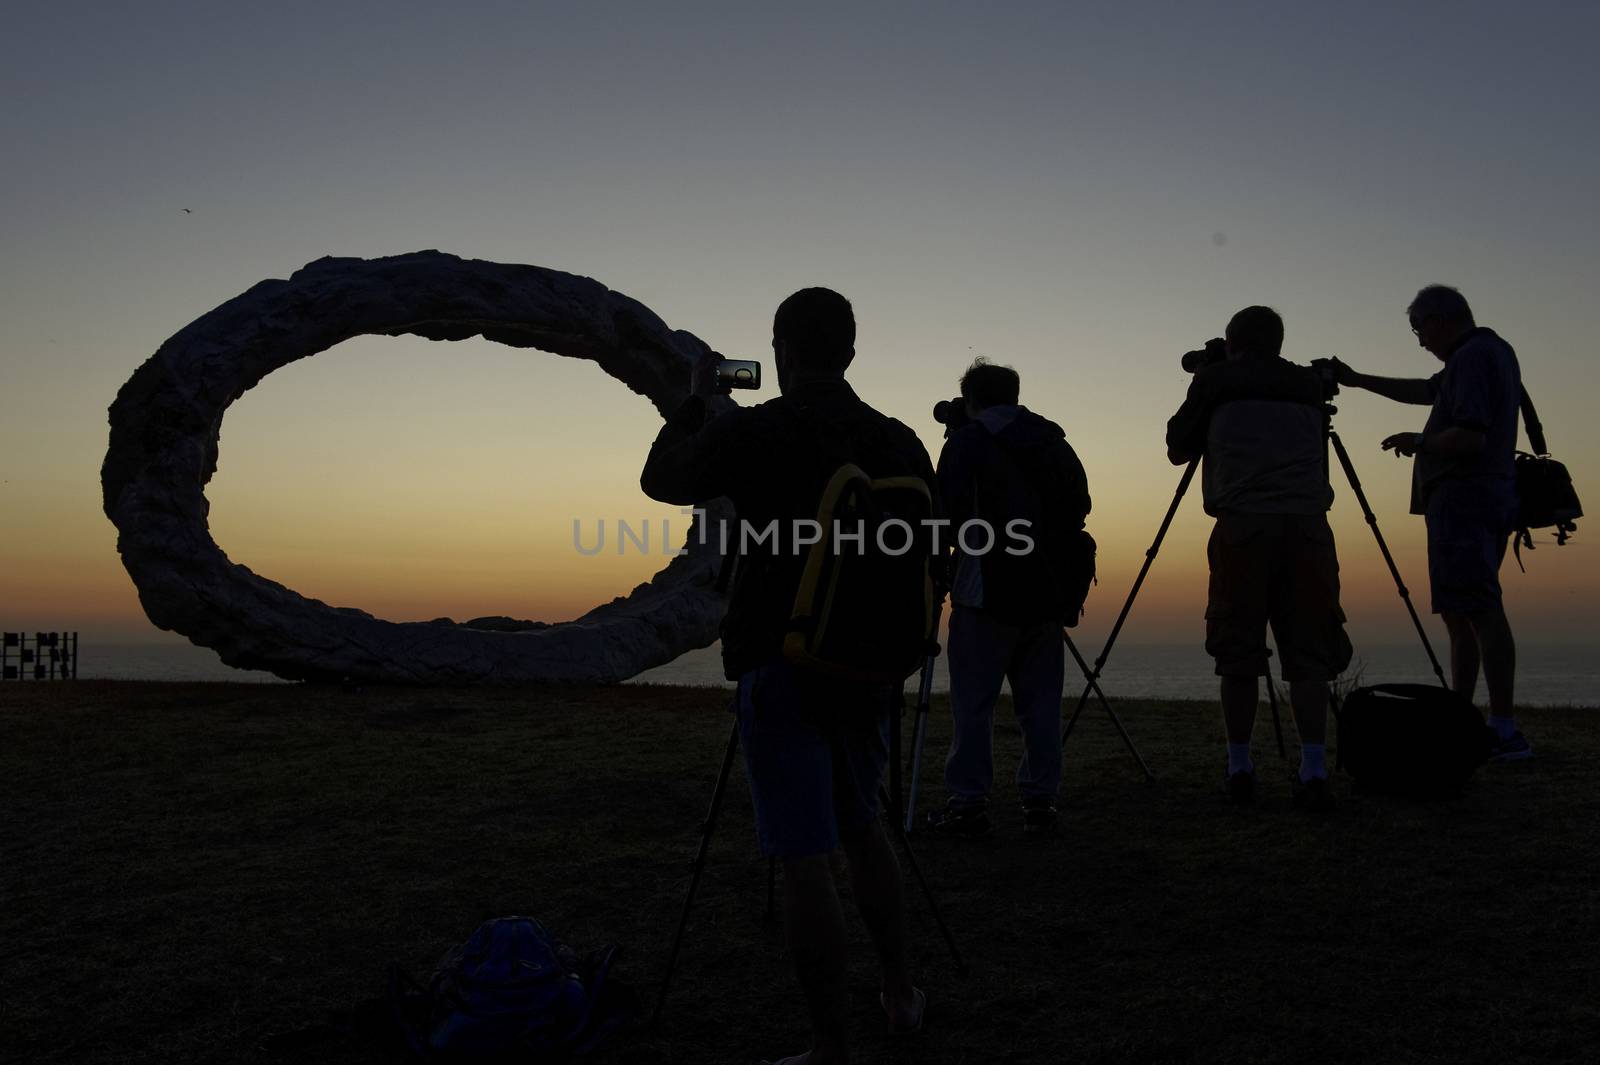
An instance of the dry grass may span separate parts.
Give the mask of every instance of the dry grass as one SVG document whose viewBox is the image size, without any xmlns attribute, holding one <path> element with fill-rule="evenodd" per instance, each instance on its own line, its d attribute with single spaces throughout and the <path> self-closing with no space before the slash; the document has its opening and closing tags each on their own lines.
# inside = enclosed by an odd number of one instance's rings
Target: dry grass
<svg viewBox="0 0 1600 1065">
<path fill-rule="evenodd" d="M 0 943 L 0 1042 L 7 1062 L 282 1062 L 257 1049 L 260 1039 L 375 993 L 387 961 L 421 970 L 486 916 L 536 914 L 577 947 L 621 943 L 627 975 L 648 992 L 659 973 L 729 721 L 721 691 L 641 687 L 455 691 L 83 682 L 0 688 Z M 1271 777 L 1259 808 L 1233 812 L 1215 800 L 1221 733 L 1213 705 L 1124 703 L 1118 707 L 1162 780 L 1146 786 L 1102 716 L 1091 709 L 1069 745 L 1061 837 L 1036 845 L 1005 815 L 989 842 L 921 841 L 919 851 L 975 971 L 957 979 L 917 897 L 910 900 L 917 967 L 932 1001 L 926 1033 L 894 1044 L 880 1033 L 869 947 L 856 927 L 858 1059 L 877 1062 L 1489 1062 L 1590 1060 L 1600 1028 L 1595 875 L 1600 851 L 1596 710 L 1532 710 L 1524 718 L 1539 757 L 1521 765 L 1488 767 L 1461 799 L 1429 804 L 1353 796 L 1323 822 L 1300 817 Z M 762 920 L 766 867 L 755 855 L 747 794 L 736 774 L 663 1029 L 622 1037 L 601 1056 L 608 1063 L 745 1062 L 803 1046 L 803 1022 L 778 932 Z M 947 732 L 943 703 L 935 706 L 923 795 L 935 801 Z M 1006 781 L 1020 744 L 1014 728 L 999 728 L 999 777 Z M 302 1061 L 370 1061 L 364 1050 L 334 1044 Z M 1261 724 L 1257 753 L 1271 763 L 1270 725 Z"/>
</svg>

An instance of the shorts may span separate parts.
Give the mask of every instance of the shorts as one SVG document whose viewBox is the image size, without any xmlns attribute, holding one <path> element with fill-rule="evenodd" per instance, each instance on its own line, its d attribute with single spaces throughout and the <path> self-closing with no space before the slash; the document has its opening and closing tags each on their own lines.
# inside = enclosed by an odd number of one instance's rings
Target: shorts
<svg viewBox="0 0 1600 1065">
<path fill-rule="evenodd" d="M 877 817 L 879 788 L 888 755 L 888 732 L 894 695 L 893 687 L 846 682 L 827 678 L 780 660 L 761 665 L 740 677 L 736 701 L 740 739 L 752 793 L 759 847 L 765 857 L 798 857 L 832 852 L 839 847 L 840 835 L 864 828 Z"/>
<path fill-rule="evenodd" d="M 1266 630 L 1270 623 L 1284 681 L 1326 682 L 1341 674 L 1349 664 L 1353 650 L 1344 628 L 1345 616 L 1339 604 L 1339 569 L 1333 536 L 1325 515 L 1265 514 L 1232 514 L 1219 517 L 1207 546 L 1210 569 L 1206 648 L 1216 661 L 1215 673 L 1220 676 L 1255 677 L 1268 674 Z"/>
<path fill-rule="evenodd" d="M 1430 587 L 1433 613 L 1471 613 L 1501 608 L 1502 591 L 1498 576 L 1516 514 L 1514 491 L 1501 484 L 1476 479 L 1439 482 L 1428 493 L 1425 510 Z"/>
</svg>

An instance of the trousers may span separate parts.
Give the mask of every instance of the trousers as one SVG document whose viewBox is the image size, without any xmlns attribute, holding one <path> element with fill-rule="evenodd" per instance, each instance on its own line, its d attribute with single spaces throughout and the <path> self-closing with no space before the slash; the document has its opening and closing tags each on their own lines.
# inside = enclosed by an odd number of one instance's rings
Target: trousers
<svg viewBox="0 0 1600 1065">
<path fill-rule="evenodd" d="M 945 769 L 946 785 L 952 807 L 971 807 L 986 804 L 993 784 L 993 715 L 1003 681 L 1010 681 L 1014 709 L 1025 745 L 1015 778 L 1021 799 L 1056 798 L 1063 773 L 1060 727 L 1064 676 L 1064 650 L 1060 626 L 1052 623 L 1024 626 L 1007 625 L 981 609 L 956 605 L 952 610 L 948 639 L 950 695 L 954 724 L 952 742 Z"/>
</svg>

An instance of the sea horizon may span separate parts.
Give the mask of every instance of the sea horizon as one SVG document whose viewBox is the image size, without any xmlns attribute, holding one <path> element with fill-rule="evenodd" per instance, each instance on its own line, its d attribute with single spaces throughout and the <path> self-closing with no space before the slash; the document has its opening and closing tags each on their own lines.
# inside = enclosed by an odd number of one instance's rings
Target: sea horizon
<svg viewBox="0 0 1600 1065">
<path fill-rule="evenodd" d="M 77 679 L 130 681 L 290 683 L 265 671 L 237 669 L 223 664 L 212 650 L 188 644 L 145 642 L 83 642 Z M 1100 677 L 1101 688 L 1109 698 L 1210 700 L 1216 698 L 1216 680 L 1209 657 L 1198 644 L 1154 643 L 1117 644 Z M 1600 706 L 1600 663 L 1589 644 L 1525 644 L 1518 647 L 1517 703 L 1528 706 Z M 1414 643 L 1360 645 L 1343 681 L 1346 686 L 1379 683 L 1438 683 L 1424 652 Z M 723 676 L 719 644 L 711 644 L 639 674 L 623 683 L 732 688 L 732 683 Z M 1065 689 L 1070 699 L 1082 690 L 1085 678 L 1068 658 Z M 942 656 L 935 664 L 932 690 L 948 692 L 948 666 Z M 1098 651 L 1079 647 L 1086 660 Z M 915 690 L 915 676 L 907 686 Z"/>
</svg>

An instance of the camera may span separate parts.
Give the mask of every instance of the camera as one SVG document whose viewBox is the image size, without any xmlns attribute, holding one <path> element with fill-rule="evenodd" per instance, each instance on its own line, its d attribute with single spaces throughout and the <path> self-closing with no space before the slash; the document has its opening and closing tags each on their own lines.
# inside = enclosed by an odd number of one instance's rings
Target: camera
<svg viewBox="0 0 1600 1065">
<path fill-rule="evenodd" d="M 760 387 L 760 364 L 752 360 L 721 359 L 716 365 L 716 386 L 719 391 L 725 394 L 733 389 L 756 389 Z"/>
<path fill-rule="evenodd" d="M 971 422 L 972 418 L 968 417 L 965 399 L 959 395 L 950 400 L 943 400 L 936 403 L 933 409 L 933 419 L 945 427 L 944 435 L 946 439 L 952 434 Z"/>
<path fill-rule="evenodd" d="M 1182 355 L 1180 362 L 1182 369 L 1186 372 L 1193 374 L 1204 368 L 1226 360 L 1226 341 L 1222 338 L 1211 338 L 1202 348 L 1190 351 Z"/>
<path fill-rule="evenodd" d="M 1325 399 L 1331 399 L 1339 393 L 1339 387 L 1335 365 L 1337 361 L 1335 357 L 1327 357 L 1312 360 L 1309 367 L 1317 374 L 1322 386 Z"/>
</svg>

